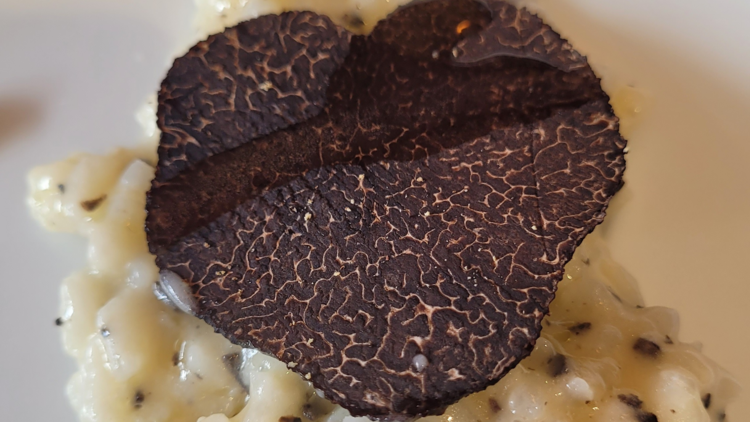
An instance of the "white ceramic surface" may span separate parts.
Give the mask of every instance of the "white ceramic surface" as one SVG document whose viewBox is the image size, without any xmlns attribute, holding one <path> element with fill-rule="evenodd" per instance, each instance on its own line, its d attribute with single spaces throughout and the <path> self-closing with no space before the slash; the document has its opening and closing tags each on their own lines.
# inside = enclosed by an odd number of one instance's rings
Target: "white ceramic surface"
<svg viewBox="0 0 750 422">
<path fill-rule="evenodd" d="M 617 260 L 639 279 L 648 303 L 675 307 L 683 317 L 682 340 L 703 342 L 705 352 L 736 375 L 742 384 L 750 389 L 750 362 L 746 356 L 750 340 L 748 309 L 750 278 L 747 271 L 750 249 L 750 78 L 750 1 L 739 0 L 529 0 L 529 6 L 539 12 L 582 51 L 604 77 L 605 89 L 631 84 L 645 94 L 642 117 L 631 134 L 626 187 L 618 196 L 603 229 Z M 0 267 L 4 274 L 0 280 L 0 421 L 75 421 L 64 395 L 64 384 L 72 369 L 72 361 L 63 355 L 53 321 L 57 317 L 59 280 L 85 263 L 85 243 L 71 236 L 46 233 L 31 220 L 24 207 L 25 173 L 32 165 L 58 160 L 75 151 L 103 152 L 117 145 L 131 145 L 139 134 L 132 112 L 157 86 L 173 52 L 191 38 L 192 6 L 189 0 L 0 0 Z M 729 411 L 729 420 L 738 421 L 750 413 L 750 394 L 746 391 Z"/>
</svg>

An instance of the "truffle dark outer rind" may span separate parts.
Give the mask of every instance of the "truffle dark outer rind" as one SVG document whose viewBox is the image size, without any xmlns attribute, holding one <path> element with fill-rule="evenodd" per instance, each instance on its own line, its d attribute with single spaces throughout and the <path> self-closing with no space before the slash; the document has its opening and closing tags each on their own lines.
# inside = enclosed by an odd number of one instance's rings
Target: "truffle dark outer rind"
<svg viewBox="0 0 750 422">
<path fill-rule="evenodd" d="M 442 0 L 405 6 L 378 24 L 370 36 L 352 36 L 347 58 L 331 76 L 320 114 L 280 130 L 258 130 L 267 136 L 245 138 L 240 146 L 183 167 L 166 184 L 157 179 L 149 195 L 147 225 L 150 247 L 161 269 L 175 272 L 189 284 L 198 302 L 196 314 L 236 344 L 255 347 L 294 366 L 330 399 L 358 415 L 394 421 L 441 412 L 450 404 L 497 381 L 532 350 L 565 265 L 582 239 L 603 219 L 608 202 L 622 184 L 625 140 L 618 133 L 618 122 L 593 71 L 568 50 L 555 47 L 560 38 L 529 12 L 492 0 L 487 8 L 471 0 Z M 474 63 L 456 63 L 456 46 L 479 33 L 502 41 L 511 26 L 520 35 L 508 40 L 516 49 L 523 34 L 544 31 L 550 57 L 500 53 Z M 498 26 L 496 12 L 499 7 L 519 18 Z M 168 77 L 159 100 L 178 98 Z M 421 353 L 429 363 L 420 371 L 414 369 L 413 358 Z M 161 115 L 168 110 L 160 105 L 159 125 L 166 135 L 171 129 Z M 202 128 L 215 122 L 209 112 L 201 115 Z"/>
<path fill-rule="evenodd" d="M 565 40 L 537 16 L 527 12 L 519 13 L 515 6 L 502 1 L 488 0 L 480 0 L 492 12 L 492 23 L 483 31 L 466 38 L 458 43 L 454 54 L 457 62 L 468 64 L 477 62 L 498 56 L 514 56 L 538 60 L 566 71 L 587 67 L 586 58 L 579 53 Z"/>
<path fill-rule="evenodd" d="M 255 138 L 304 120 L 319 113 L 324 105 L 326 89 L 331 75 L 342 63 L 348 52 L 350 34 L 344 29 L 334 25 L 328 17 L 308 12 L 291 12 L 278 15 L 269 15 L 241 23 L 195 45 L 183 56 L 175 60 L 165 79 L 159 92 L 158 125 L 163 132 L 158 149 L 159 162 L 155 181 L 165 182 L 191 166 L 213 155 L 241 145 Z"/>
</svg>

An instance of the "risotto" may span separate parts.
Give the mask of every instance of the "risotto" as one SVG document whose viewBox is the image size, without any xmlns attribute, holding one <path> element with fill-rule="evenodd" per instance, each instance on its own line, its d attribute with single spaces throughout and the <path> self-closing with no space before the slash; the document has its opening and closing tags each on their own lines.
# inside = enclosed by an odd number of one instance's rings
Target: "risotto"
<svg viewBox="0 0 750 422">
<path fill-rule="evenodd" d="M 29 175 L 29 206 L 36 219 L 48 230 L 81 234 L 89 240 L 87 267 L 65 279 L 61 289 L 61 317 L 56 321 L 62 331 L 65 350 L 76 359 L 79 368 L 68 384 L 68 397 L 83 421 L 326 422 L 352 422 L 369 420 L 350 417 L 347 411 L 326 401 L 311 383 L 277 360 L 254 350 L 235 346 L 202 321 L 185 312 L 161 283 L 153 256 L 149 253 L 144 230 L 145 194 L 154 175 L 157 139 L 154 98 L 136 115 L 144 128 L 145 141 L 130 149 L 119 149 L 105 156 L 78 154 L 63 161 L 35 168 Z M 634 280 L 609 257 L 605 243 L 595 232 L 584 241 L 569 264 L 533 353 L 491 388 L 467 397 L 448 408 L 444 415 L 427 417 L 421 421 L 469 422 L 486 421 L 627 421 L 702 422 L 726 420 L 725 407 L 737 392 L 738 385 L 723 369 L 701 354 L 700 345 L 679 342 L 677 312 L 663 307 L 646 307 Z M 197 0 L 199 35 L 215 32 L 244 19 L 288 9 L 314 9 L 344 24 L 354 18 L 363 21 L 365 31 L 404 0 L 330 1 L 312 3 L 296 1 Z M 633 102 L 633 92 L 628 92 L 626 103 Z"/>
</svg>

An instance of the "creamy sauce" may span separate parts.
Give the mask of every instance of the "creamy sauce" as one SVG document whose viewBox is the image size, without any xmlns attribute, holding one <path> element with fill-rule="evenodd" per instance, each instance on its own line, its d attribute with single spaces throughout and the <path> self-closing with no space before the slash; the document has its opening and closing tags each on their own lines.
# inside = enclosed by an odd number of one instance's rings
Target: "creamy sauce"
<svg viewBox="0 0 750 422">
<path fill-rule="evenodd" d="M 333 21 L 354 32 L 361 33 L 368 33 L 378 21 L 384 18 L 399 6 L 411 2 L 411 0 L 195 0 L 197 10 L 195 22 L 196 29 L 201 37 L 221 31 L 226 27 L 234 25 L 242 21 L 263 15 L 293 10 L 309 10 L 329 16 Z"/>
<path fill-rule="evenodd" d="M 297 417 L 304 421 L 337 422 L 365 421 L 322 399 L 309 382 L 275 359 L 231 344 L 201 321 L 157 298 L 153 290 L 160 276 L 147 247 L 144 226 L 145 193 L 153 176 L 158 133 L 154 124 L 154 99 L 138 113 L 147 140 L 134 149 L 122 149 L 105 156 L 79 154 L 61 162 L 36 168 L 30 174 L 30 207 L 34 216 L 49 230 L 77 233 L 89 238 L 88 267 L 64 280 L 61 292 L 61 326 L 65 349 L 76 359 L 79 369 L 68 385 L 68 395 L 83 421 L 171 421 L 202 420 L 206 422 L 277 422 L 284 417 Z M 452 405 L 443 416 L 425 417 L 423 421 L 467 422 L 486 421 L 638 421 L 643 414 L 652 413 L 662 422 L 721 421 L 726 403 L 737 393 L 737 384 L 719 367 L 700 353 L 700 346 L 678 342 L 678 319 L 675 311 L 658 307 L 644 307 L 637 285 L 625 271 L 612 261 L 596 232 L 585 241 L 571 261 L 533 353 L 496 385 Z M 202 35 L 218 31 L 241 20 L 289 9 L 310 9 L 328 14 L 336 21 L 363 32 L 405 0 L 320 1 L 198 0 L 198 27 Z M 644 94 L 628 86 L 614 91 L 613 105 L 623 119 L 623 130 L 629 131 L 644 107 Z M 626 403 L 633 394 L 642 402 L 640 410 Z M 430 364 L 418 358 L 414 367 Z"/>
<path fill-rule="evenodd" d="M 157 299 L 153 287 L 160 277 L 147 248 L 143 227 L 145 216 L 144 196 L 154 171 L 147 156 L 131 150 L 119 150 L 105 157 L 81 154 L 55 164 L 34 169 L 30 174 L 32 212 L 45 226 L 53 230 L 81 233 L 89 238 L 89 267 L 63 281 L 61 320 L 65 349 L 78 360 L 79 370 L 69 384 L 68 395 L 84 421 L 134 420 L 139 421 L 184 421 L 215 414 L 205 421 L 278 422 L 280 417 L 293 416 L 308 420 L 335 422 L 359 420 L 319 398 L 310 383 L 273 358 L 231 344 L 203 322 Z M 636 394 L 643 403 L 643 410 L 654 413 L 661 421 L 719 421 L 725 405 L 737 391 L 736 383 L 720 368 L 700 353 L 700 347 L 678 342 L 678 317 L 674 311 L 659 307 L 645 307 L 634 280 L 607 255 L 606 247 L 595 233 L 585 240 L 568 267 L 534 352 L 495 386 L 461 400 L 441 416 L 427 418 L 423 421 L 467 422 L 486 421 L 637 421 L 635 411 L 617 398 L 621 394 Z M 96 209 L 85 212 L 80 203 L 105 197 Z M 711 393 L 711 404 L 707 410 L 702 401 Z M 641 338 L 647 349 L 634 347 Z M 648 348 L 658 345 L 658 353 Z"/>
</svg>

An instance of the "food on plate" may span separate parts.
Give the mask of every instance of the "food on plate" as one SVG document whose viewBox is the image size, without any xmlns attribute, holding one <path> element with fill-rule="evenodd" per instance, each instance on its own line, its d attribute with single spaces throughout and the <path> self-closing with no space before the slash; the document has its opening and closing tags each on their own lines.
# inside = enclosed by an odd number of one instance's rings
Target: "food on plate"
<svg viewBox="0 0 750 422">
<path fill-rule="evenodd" d="M 196 299 L 193 312 L 234 343 L 275 356 L 308 379 L 330 399 L 354 414 L 396 420 L 437 413 L 467 394 L 487 388 L 530 353 L 564 267 L 578 244 L 602 219 L 609 200 L 622 184 L 625 140 L 620 136 L 608 99 L 584 59 L 536 16 L 500 1 L 489 2 L 489 9 L 473 0 L 423 2 L 401 8 L 376 25 L 370 36 L 351 35 L 325 17 L 307 12 L 288 12 L 247 21 L 196 45 L 175 62 L 161 86 L 157 118 L 162 134 L 154 184 L 148 198 L 146 232 L 158 266 L 164 273 L 182 278 Z"/>
<path fill-rule="evenodd" d="M 586 60 L 537 16 L 502 1 L 436 0 L 402 7 L 377 24 L 369 35 L 356 35 L 326 16 L 310 12 L 288 12 L 248 20 L 199 42 L 173 64 L 150 111 L 157 115 L 159 149 L 122 150 L 105 157 L 82 155 L 31 172 L 31 210 L 48 228 L 85 234 L 90 240 L 89 269 L 64 281 L 61 325 L 67 350 L 77 358 L 80 368 L 69 385 L 69 396 L 83 420 L 296 421 L 406 420 L 424 416 L 426 421 L 550 420 L 719 421 L 736 389 L 734 381 L 694 346 L 678 342 L 676 314 L 663 308 L 644 308 L 636 285 L 609 258 L 600 239 L 582 240 L 601 222 L 610 199 L 623 183 L 625 145 L 607 97 Z"/>
</svg>

